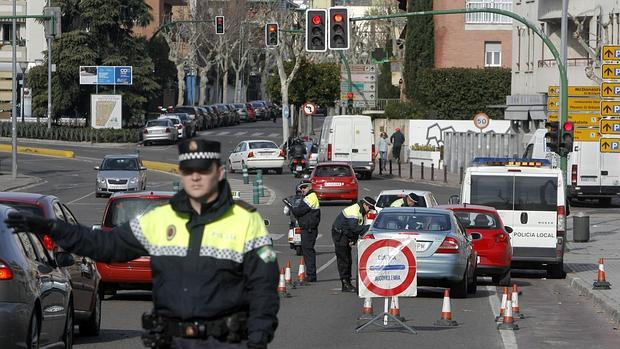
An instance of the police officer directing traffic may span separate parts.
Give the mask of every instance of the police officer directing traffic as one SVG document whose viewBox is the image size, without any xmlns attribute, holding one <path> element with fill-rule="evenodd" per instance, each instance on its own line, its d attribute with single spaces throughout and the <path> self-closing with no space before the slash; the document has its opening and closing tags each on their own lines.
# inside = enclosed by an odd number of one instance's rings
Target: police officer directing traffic
<svg viewBox="0 0 620 349">
<path fill-rule="evenodd" d="M 418 202 L 420 202 L 420 197 L 416 194 L 412 192 L 411 192 L 403 198 L 400 198 L 394 201 L 390 206 L 391 207 L 414 207 L 418 206 Z"/>
<path fill-rule="evenodd" d="M 337 259 L 337 266 L 342 285 L 342 292 L 357 292 L 356 287 L 352 284 L 351 279 L 352 260 L 351 251 L 351 246 L 355 244 L 360 236 L 367 231 L 368 226 L 364 225 L 365 217 L 370 210 L 373 209 L 376 203 L 371 197 L 363 197 L 365 198 L 341 211 L 332 225 L 332 236 L 335 247 L 335 252 Z"/>
<path fill-rule="evenodd" d="M 125 262 L 147 255 L 151 255 L 154 311 L 143 316 L 143 326 L 148 331 L 142 337 L 146 346 L 160 348 L 265 348 L 272 339 L 277 326 L 277 313 L 279 309 L 277 286 L 279 276 L 275 253 L 263 220 L 254 207 L 241 201 L 233 201 L 230 188 L 220 161 L 220 143 L 194 137 L 179 144 L 179 168 L 184 189 L 174 195 L 166 205 L 157 207 L 106 233 L 97 232 L 83 226 L 69 224 L 62 221 L 44 219 L 25 213 L 10 213 L 6 223 L 17 232 L 26 231 L 50 235 L 56 243 L 65 250 L 106 262 Z"/>
<path fill-rule="evenodd" d="M 316 194 L 312 189 L 312 184 L 309 180 L 304 180 L 297 186 L 303 195 L 303 199 L 298 205 L 292 206 L 291 211 L 296 218 L 301 229 L 301 240 L 303 256 L 306 267 L 307 282 L 317 282 L 316 269 L 316 252 L 314 247 L 316 242 L 321 215 L 319 206 L 319 200 Z"/>
</svg>

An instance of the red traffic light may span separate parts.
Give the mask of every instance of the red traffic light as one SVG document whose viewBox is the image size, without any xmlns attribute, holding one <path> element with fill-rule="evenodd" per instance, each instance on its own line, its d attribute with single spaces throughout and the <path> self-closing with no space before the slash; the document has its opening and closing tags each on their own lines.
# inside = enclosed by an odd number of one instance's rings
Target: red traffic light
<svg viewBox="0 0 620 349">
<path fill-rule="evenodd" d="M 216 20 L 217 24 L 221 24 L 219 25 L 223 24 L 223 17 L 216 17 Z"/>
<path fill-rule="evenodd" d="M 321 17 L 317 15 L 316 15 L 312 17 L 312 23 L 315 25 L 317 25 L 321 24 Z"/>
<path fill-rule="evenodd" d="M 348 92 L 347 94 L 347 98 L 349 99 L 353 99 L 354 95 L 352 92 Z"/>
<path fill-rule="evenodd" d="M 565 122 L 563 125 L 563 130 L 567 132 L 569 132 L 573 131 L 574 127 L 574 124 L 571 122 Z"/>
<path fill-rule="evenodd" d="M 276 25 L 268 25 L 268 32 L 272 33 L 276 32 L 277 28 L 276 29 Z"/>
<path fill-rule="evenodd" d="M 333 18 L 336 23 L 340 23 L 343 22 L 344 18 L 342 14 L 338 13 L 336 13 L 333 17 Z"/>
</svg>

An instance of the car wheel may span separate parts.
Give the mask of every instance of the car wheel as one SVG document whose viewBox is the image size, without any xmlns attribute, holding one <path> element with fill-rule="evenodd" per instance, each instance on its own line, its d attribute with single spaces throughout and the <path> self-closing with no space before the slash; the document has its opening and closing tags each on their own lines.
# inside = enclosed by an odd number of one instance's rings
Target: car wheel
<svg viewBox="0 0 620 349">
<path fill-rule="evenodd" d="M 101 311 L 102 299 L 101 292 L 97 291 L 95 297 L 95 303 L 91 315 L 88 319 L 84 321 L 79 323 L 79 331 L 81 335 L 86 336 L 95 336 L 99 335 L 100 331 L 101 319 Z"/>
<path fill-rule="evenodd" d="M 499 275 L 496 275 L 492 276 L 492 279 L 493 283 L 496 283 L 500 286 L 510 286 L 511 280 L 511 271 L 509 270 L 504 273 Z"/>
<path fill-rule="evenodd" d="M 450 296 L 453 298 L 465 298 L 467 297 L 468 285 L 469 281 L 468 274 L 468 267 L 466 267 L 465 273 L 462 280 L 452 286 L 450 290 Z"/>
<path fill-rule="evenodd" d="M 100 198 L 101 196 L 101 194 L 97 193 L 95 194 L 96 198 Z"/>
<path fill-rule="evenodd" d="M 235 173 L 235 169 L 234 171 L 231 161 L 230 160 L 228 161 L 229 169 L 230 173 Z"/>
<path fill-rule="evenodd" d="M 150 142 L 148 141 L 144 141 L 143 144 L 145 146 L 149 146 L 150 144 Z"/>
<path fill-rule="evenodd" d="M 303 254 L 302 247 L 300 246 L 295 246 L 296 255 L 298 256 L 302 256 Z"/>
<path fill-rule="evenodd" d="M 64 343 L 64 348 L 67 349 L 71 349 L 73 346 L 73 342 L 74 316 L 73 304 L 70 301 L 68 309 L 63 337 L 62 339 Z"/>
<path fill-rule="evenodd" d="M 468 294 L 475 294 L 477 291 L 477 280 L 476 273 L 474 270 L 474 274 L 471 278 L 471 280 L 468 280 L 468 284 L 467 289 Z"/>
<path fill-rule="evenodd" d="M 601 206 L 605 206 L 606 207 L 611 205 L 612 198 L 610 197 L 601 197 L 603 198 L 599 198 L 598 201 Z"/>
<path fill-rule="evenodd" d="M 556 264 L 548 264 L 547 267 L 547 278 L 552 279 L 564 279 L 566 276 L 566 274 L 563 267 L 563 263 L 560 263 Z"/>
<path fill-rule="evenodd" d="M 39 347 L 40 332 L 39 325 L 39 317 L 36 311 L 37 310 L 33 310 L 31 317 L 28 333 L 26 340 L 27 348 L 30 349 L 38 349 Z"/>
<path fill-rule="evenodd" d="M 282 168 L 278 168 L 276 169 L 275 170 L 276 174 L 281 174 L 283 173 L 283 169 Z"/>
</svg>

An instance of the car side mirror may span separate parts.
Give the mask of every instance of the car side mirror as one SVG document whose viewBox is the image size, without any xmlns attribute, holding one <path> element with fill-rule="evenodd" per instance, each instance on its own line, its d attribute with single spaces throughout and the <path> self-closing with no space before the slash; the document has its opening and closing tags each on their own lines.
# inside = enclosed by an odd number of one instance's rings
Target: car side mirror
<svg viewBox="0 0 620 349">
<path fill-rule="evenodd" d="M 270 220 L 268 219 L 264 219 L 264 222 L 265 226 L 269 226 L 270 224 Z"/>
<path fill-rule="evenodd" d="M 141 171 L 147 170 L 147 168 L 143 166 L 141 167 L 140 168 Z"/>
<path fill-rule="evenodd" d="M 96 225 L 92 225 L 91 230 L 101 230 L 101 225 L 99 224 L 94 224 Z"/>
<path fill-rule="evenodd" d="M 55 255 L 56 264 L 59 268 L 72 266 L 75 262 L 73 255 L 67 252 L 57 252 Z"/>
<path fill-rule="evenodd" d="M 475 232 L 468 235 L 470 236 L 472 240 L 478 240 L 482 239 L 482 235 L 479 233 Z"/>
<path fill-rule="evenodd" d="M 514 231 L 513 230 L 512 228 L 508 226 L 504 226 L 504 230 L 509 234 L 510 234 Z"/>
<path fill-rule="evenodd" d="M 95 166 L 94 169 L 94 170 L 98 170 L 101 168 L 99 166 Z"/>
<path fill-rule="evenodd" d="M 460 195 L 451 195 L 448 202 L 450 204 L 459 204 L 460 202 Z"/>
</svg>

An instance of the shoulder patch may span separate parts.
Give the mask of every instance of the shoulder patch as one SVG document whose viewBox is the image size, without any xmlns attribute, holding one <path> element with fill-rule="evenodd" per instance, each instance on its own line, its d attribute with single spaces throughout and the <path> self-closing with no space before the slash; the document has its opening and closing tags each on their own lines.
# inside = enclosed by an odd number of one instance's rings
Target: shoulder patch
<svg viewBox="0 0 620 349">
<path fill-rule="evenodd" d="M 262 247 L 257 250 L 257 254 L 261 260 L 265 263 L 272 263 L 276 261 L 277 257 L 275 252 L 271 246 L 267 245 Z"/>
<path fill-rule="evenodd" d="M 244 209 L 250 212 L 254 212 L 257 210 L 256 207 L 250 204 L 245 201 L 241 200 L 234 200 L 235 204 Z"/>
</svg>

